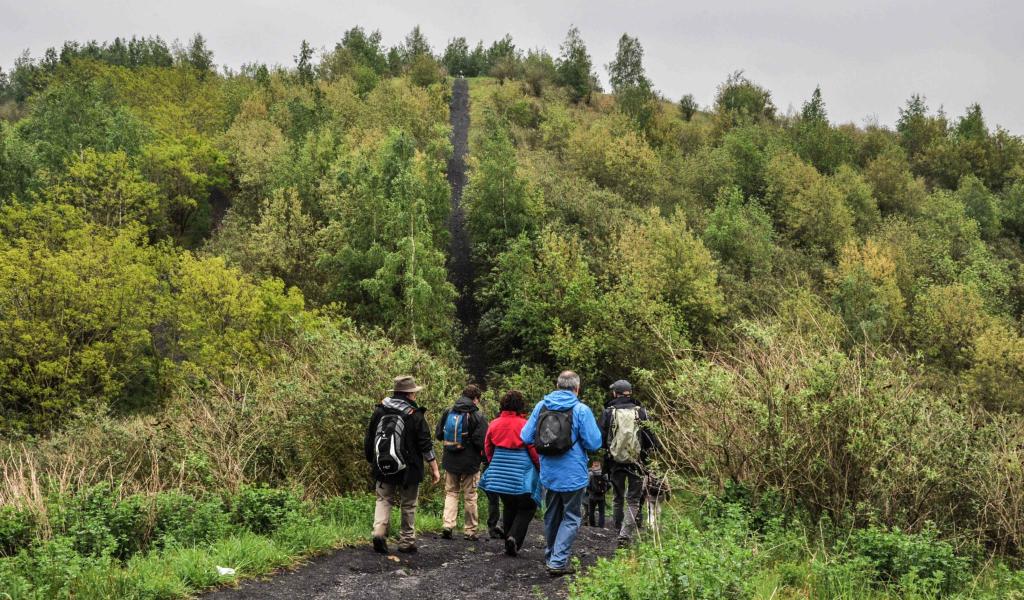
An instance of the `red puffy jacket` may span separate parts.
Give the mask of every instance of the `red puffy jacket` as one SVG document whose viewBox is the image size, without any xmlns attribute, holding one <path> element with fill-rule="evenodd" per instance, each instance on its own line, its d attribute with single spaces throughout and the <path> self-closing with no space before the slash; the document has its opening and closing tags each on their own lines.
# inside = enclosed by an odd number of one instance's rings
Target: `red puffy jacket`
<svg viewBox="0 0 1024 600">
<path fill-rule="evenodd" d="M 527 448 L 532 461 L 539 469 L 539 457 L 533 445 L 527 445 L 522 441 L 520 434 L 527 421 L 525 417 L 513 411 L 502 411 L 497 418 L 490 423 L 485 438 L 485 451 L 486 459 L 490 462 L 496 447 L 515 449 Z"/>
</svg>

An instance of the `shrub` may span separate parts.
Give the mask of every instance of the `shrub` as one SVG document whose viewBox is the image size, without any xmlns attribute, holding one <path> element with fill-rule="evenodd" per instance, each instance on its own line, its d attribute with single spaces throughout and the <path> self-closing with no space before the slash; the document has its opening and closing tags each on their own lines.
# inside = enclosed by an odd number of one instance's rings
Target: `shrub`
<svg viewBox="0 0 1024 600">
<path fill-rule="evenodd" d="M 32 542 L 36 533 L 36 526 L 35 517 L 30 511 L 11 506 L 0 506 L 0 556 L 11 556 Z"/>
<path fill-rule="evenodd" d="M 135 495 L 119 500 L 119 491 L 106 483 L 91 486 L 72 494 L 62 494 L 52 497 L 49 502 L 50 525 L 56 532 L 73 540 L 73 549 L 83 556 L 110 556 L 124 558 L 142 549 L 148 539 L 149 501 L 141 495 Z"/>
<path fill-rule="evenodd" d="M 916 534 L 904 533 L 899 530 L 873 526 L 853 531 L 848 539 L 839 543 L 836 549 L 847 554 L 854 564 L 866 564 L 870 566 L 879 582 L 911 586 L 919 590 L 924 589 L 932 593 L 950 592 L 958 589 L 969 579 L 968 560 L 956 555 L 951 544 L 937 539 L 937 532 L 932 528 L 927 528 Z"/>
<path fill-rule="evenodd" d="M 224 535 L 229 525 L 229 515 L 221 499 L 216 496 L 201 500 L 179 492 L 164 492 L 154 497 L 154 517 L 151 536 L 154 541 L 162 546 L 180 545 L 185 547 L 214 541 Z"/>
<path fill-rule="evenodd" d="M 270 488 L 265 486 L 245 486 L 231 498 L 231 521 L 257 534 L 265 534 L 272 533 L 290 517 L 302 512 L 302 503 L 299 497 L 291 490 Z"/>
</svg>

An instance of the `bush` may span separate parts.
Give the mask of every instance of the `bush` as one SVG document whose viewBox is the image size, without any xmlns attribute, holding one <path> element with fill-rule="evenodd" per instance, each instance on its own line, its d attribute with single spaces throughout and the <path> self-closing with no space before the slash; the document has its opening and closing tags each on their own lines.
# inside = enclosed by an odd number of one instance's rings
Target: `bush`
<svg viewBox="0 0 1024 600">
<path fill-rule="evenodd" d="M 36 532 L 36 525 L 35 518 L 32 512 L 11 506 L 0 506 L 0 556 L 10 556 L 16 553 L 21 549 L 28 546 L 34 539 Z"/>
<path fill-rule="evenodd" d="M 847 555 L 852 563 L 869 565 L 879 582 L 913 587 L 917 590 L 926 590 L 931 593 L 951 592 L 960 588 L 969 578 L 968 562 L 965 558 L 957 556 L 949 543 L 937 540 L 937 532 L 930 527 L 917 534 L 904 533 L 899 530 L 873 526 L 852 532 L 849 538 L 838 545 L 837 549 Z"/>
<path fill-rule="evenodd" d="M 301 513 L 303 508 L 301 499 L 291 490 L 270 488 L 265 486 L 245 486 L 231 498 L 231 522 L 257 534 L 270 534 L 279 528 L 288 518 Z"/>
<path fill-rule="evenodd" d="M 229 528 L 229 515 L 222 500 L 216 496 L 201 500 L 179 492 L 163 492 L 154 498 L 154 519 L 151 536 L 154 541 L 161 546 L 171 546 L 178 545 L 187 547 L 211 542 L 223 536 Z"/>
<path fill-rule="evenodd" d="M 73 540 L 73 549 L 83 556 L 111 556 L 123 559 L 142 549 L 148 540 L 150 507 L 148 499 L 140 495 L 135 495 L 119 500 L 119 491 L 106 483 L 91 486 L 72 494 L 57 495 L 48 500 L 50 524 L 54 531 Z"/>
</svg>

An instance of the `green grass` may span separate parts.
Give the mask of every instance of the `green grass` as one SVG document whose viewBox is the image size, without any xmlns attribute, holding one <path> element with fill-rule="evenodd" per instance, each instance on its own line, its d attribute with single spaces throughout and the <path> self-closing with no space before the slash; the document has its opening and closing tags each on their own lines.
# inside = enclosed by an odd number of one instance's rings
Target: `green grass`
<svg viewBox="0 0 1024 600">
<path fill-rule="evenodd" d="M 11 600 L 54 598 L 95 599 L 104 598 L 159 599 L 187 598 L 205 589 L 267 574 L 281 568 L 297 566 L 311 556 L 342 547 L 368 543 L 372 525 L 373 499 L 369 494 L 334 498 L 314 504 L 308 503 L 289 513 L 268 533 L 256 533 L 240 526 L 231 526 L 221 537 L 204 543 L 184 545 L 173 542 L 119 560 L 106 553 L 95 556 L 79 554 L 74 548 L 74 539 L 64 536 L 37 541 L 14 556 L 0 559 L 0 599 Z M 440 530 L 441 519 L 438 502 L 427 499 L 417 514 L 417 529 L 423 531 Z M 216 566 L 235 568 L 237 574 L 226 578 L 217 574 Z M 392 531 L 397 531 L 398 517 L 396 509 L 392 515 Z"/>
</svg>

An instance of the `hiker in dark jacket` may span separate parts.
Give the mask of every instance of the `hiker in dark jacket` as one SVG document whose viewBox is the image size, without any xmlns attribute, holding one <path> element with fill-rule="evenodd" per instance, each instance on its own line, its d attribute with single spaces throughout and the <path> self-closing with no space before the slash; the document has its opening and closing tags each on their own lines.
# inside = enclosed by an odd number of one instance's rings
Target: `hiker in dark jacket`
<svg viewBox="0 0 1024 600">
<path fill-rule="evenodd" d="M 441 480 L 433 449 L 433 442 L 424 415 L 424 410 L 415 403 L 416 393 L 422 389 L 411 376 L 395 377 L 394 386 L 389 395 L 374 410 L 369 422 L 364 442 L 365 457 L 370 464 L 375 482 L 376 500 L 373 531 L 373 546 L 376 552 L 388 554 L 386 538 L 392 507 L 399 504 L 401 515 L 401 529 L 398 548 L 400 552 L 413 553 L 417 550 L 415 543 L 415 515 L 419 485 L 424 477 L 424 460 L 430 466 L 432 479 L 435 484 Z"/>
<path fill-rule="evenodd" d="M 541 502 L 539 475 L 540 460 L 533 446 L 525 444 L 520 438 L 520 433 L 526 423 L 523 393 L 511 389 L 501 400 L 501 413 L 489 426 L 485 440 L 485 451 L 489 465 L 480 482 L 481 488 L 488 492 L 497 494 L 503 503 L 503 530 L 505 534 L 505 553 L 514 557 L 523 546 L 529 526 Z"/>
<path fill-rule="evenodd" d="M 437 440 L 444 443 L 442 462 L 445 473 L 445 499 L 443 515 L 442 535 L 443 539 L 451 539 L 457 521 L 460 492 L 465 502 L 464 529 L 465 540 L 477 541 L 478 509 L 478 486 L 484 451 L 484 439 L 488 426 L 487 419 L 479 409 L 479 404 L 482 394 L 479 387 L 471 384 L 466 387 L 452 408 L 445 411 L 437 423 L 435 433 Z"/>
<path fill-rule="evenodd" d="M 649 417 L 644 408 L 632 397 L 632 385 L 627 380 L 618 380 L 610 386 L 612 397 L 606 404 L 599 423 L 602 433 L 605 454 L 604 472 L 609 478 L 613 492 L 613 514 L 614 524 L 619 533 L 619 545 L 629 544 L 637 529 L 643 497 L 643 480 L 648 453 L 659 448 L 658 440 L 647 425 Z"/>
</svg>

